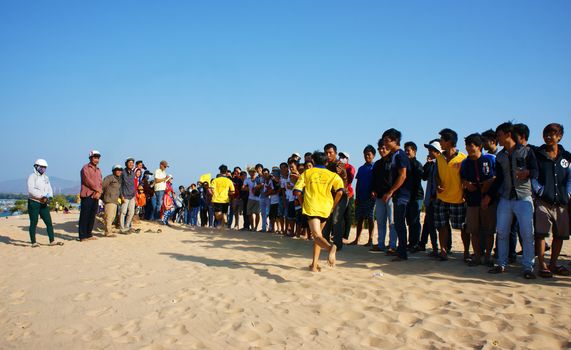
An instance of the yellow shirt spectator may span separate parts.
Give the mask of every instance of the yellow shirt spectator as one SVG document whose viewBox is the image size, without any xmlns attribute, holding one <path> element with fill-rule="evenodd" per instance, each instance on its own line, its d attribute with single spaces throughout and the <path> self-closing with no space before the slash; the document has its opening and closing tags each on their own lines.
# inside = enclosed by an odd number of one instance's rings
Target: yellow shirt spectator
<svg viewBox="0 0 571 350">
<path fill-rule="evenodd" d="M 304 193 L 304 197 L 302 209 L 303 214 L 313 217 L 329 218 L 334 202 L 331 190 L 336 191 L 344 188 L 344 183 L 340 176 L 335 173 L 330 171 L 323 167 L 317 166 L 307 170 L 300 176 L 295 185 L 294 190 L 298 190 Z"/>
<path fill-rule="evenodd" d="M 229 191 L 234 192 L 235 190 L 233 182 L 228 178 L 224 176 L 214 178 L 211 183 L 211 188 L 213 192 L 212 203 L 220 203 L 224 204 L 230 202 Z"/>
<path fill-rule="evenodd" d="M 439 154 L 436 159 L 437 163 L 438 177 L 440 181 L 439 184 L 444 188 L 444 192 L 437 192 L 437 199 L 447 203 L 456 204 L 464 203 L 463 193 L 464 193 L 461 181 L 460 172 L 461 163 L 467 156 L 459 151 L 457 155 L 448 162 L 443 154 Z"/>
</svg>

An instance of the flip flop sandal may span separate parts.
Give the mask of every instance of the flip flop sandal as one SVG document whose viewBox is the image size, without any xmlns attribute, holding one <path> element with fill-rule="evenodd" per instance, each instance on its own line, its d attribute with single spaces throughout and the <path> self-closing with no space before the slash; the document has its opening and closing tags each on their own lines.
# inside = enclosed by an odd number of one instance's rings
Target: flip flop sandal
<svg viewBox="0 0 571 350">
<path fill-rule="evenodd" d="M 53 246 L 63 246 L 64 244 L 65 243 L 61 242 L 57 241 L 59 242 L 52 242 L 48 245 Z"/>
<path fill-rule="evenodd" d="M 565 267 L 561 265 L 555 268 L 553 272 L 555 275 L 566 276 L 570 276 L 571 274 L 569 270 Z"/>
<path fill-rule="evenodd" d="M 37 248 L 41 246 L 37 243 L 35 243 L 31 244 L 32 249 L 33 248 Z"/>
<path fill-rule="evenodd" d="M 527 270 L 529 271 L 524 271 L 524 275 L 523 273 L 524 278 L 529 280 L 530 279 L 535 279 L 537 278 L 535 274 L 531 271 Z"/>
<path fill-rule="evenodd" d="M 553 273 L 548 269 L 542 269 L 538 271 L 538 275 L 543 278 L 551 278 L 553 277 Z"/>
</svg>

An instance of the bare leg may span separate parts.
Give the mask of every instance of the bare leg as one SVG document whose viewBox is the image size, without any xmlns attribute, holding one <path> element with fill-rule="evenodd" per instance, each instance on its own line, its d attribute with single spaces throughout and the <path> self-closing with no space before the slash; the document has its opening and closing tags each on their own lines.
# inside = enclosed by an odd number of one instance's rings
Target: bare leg
<svg viewBox="0 0 571 350">
<path fill-rule="evenodd" d="M 322 249 L 330 251 L 330 256 L 333 250 L 333 263 L 335 260 L 335 250 L 332 249 L 332 245 L 327 242 L 322 235 L 322 230 L 325 223 L 322 224 L 319 219 L 311 218 L 308 222 L 311 232 L 314 238 L 313 251 L 313 260 L 310 266 L 310 270 L 314 272 L 319 270 L 319 266 L 318 263 L 319 259 L 319 255 Z"/>
<path fill-rule="evenodd" d="M 374 221 L 374 220 L 369 218 L 368 221 L 369 238 L 367 244 L 367 246 L 372 246 L 373 242 Z"/>
<path fill-rule="evenodd" d="M 461 238 L 463 243 L 464 249 L 464 258 L 465 260 L 469 258 L 470 258 L 470 234 L 465 231 L 465 229 L 461 229 Z"/>
<path fill-rule="evenodd" d="M 544 257 L 545 251 L 545 239 L 543 238 L 537 238 L 536 237 L 535 242 L 536 251 L 538 259 L 538 267 L 543 270 L 547 269 L 547 265 L 546 265 Z"/>
<path fill-rule="evenodd" d="M 349 245 L 358 245 L 359 240 L 362 232 L 363 224 L 363 219 L 359 218 L 357 222 L 356 229 L 356 236 L 355 240 L 350 243 L 347 244 Z"/>
<path fill-rule="evenodd" d="M 557 238 L 553 238 L 552 242 L 551 253 L 551 258 L 549 267 L 551 271 L 555 271 L 555 270 L 557 266 L 557 260 L 561 251 L 563 243 L 563 240 Z"/>
<path fill-rule="evenodd" d="M 439 237 L 439 240 L 441 251 L 440 255 L 444 257 L 448 254 L 446 252 L 446 248 L 448 245 L 449 238 L 450 232 L 449 228 L 447 225 L 443 225 L 445 226 L 438 228 Z"/>
</svg>

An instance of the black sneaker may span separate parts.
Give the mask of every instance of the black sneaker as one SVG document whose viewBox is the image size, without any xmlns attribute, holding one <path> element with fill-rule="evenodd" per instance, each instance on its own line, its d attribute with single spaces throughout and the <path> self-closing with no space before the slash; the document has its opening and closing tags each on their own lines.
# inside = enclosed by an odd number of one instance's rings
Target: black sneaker
<svg viewBox="0 0 571 350">
<path fill-rule="evenodd" d="M 499 265 L 495 265 L 492 269 L 488 270 L 489 273 L 494 274 L 500 274 L 505 272 L 506 271 L 505 267 L 503 267 Z"/>
</svg>

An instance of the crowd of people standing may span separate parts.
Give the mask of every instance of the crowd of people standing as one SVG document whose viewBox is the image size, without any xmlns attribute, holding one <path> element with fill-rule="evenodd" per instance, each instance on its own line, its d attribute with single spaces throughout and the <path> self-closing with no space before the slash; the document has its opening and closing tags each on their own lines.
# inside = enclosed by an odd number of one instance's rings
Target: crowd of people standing
<svg viewBox="0 0 571 350">
<path fill-rule="evenodd" d="M 445 262 L 451 253 L 452 229 L 459 230 L 463 248 L 463 260 L 470 266 L 488 265 L 490 273 L 501 273 L 518 258 L 517 241 L 521 246 L 523 276 L 528 279 L 569 274 L 568 268 L 557 264 L 563 241 L 569 239 L 569 205 L 571 193 L 571 155 L 560 144 L 564 131 L 563 126 L 556 123 L 547 124 L 542 133 L 544 144 L 536 147 L 527 143 L 530 131 L 526 125 L 506 122 L 493 129 L 465 136 L 464 143 L 467 154 L 458 150 L 458 133 L 448 128 L 440 130 L 439 136 L 423 144 L 429 153 L 424 165 L 416 158 L 417 145 L 410 141 L 402 143 L 402 132 L 392 128 L 385 131 L 375 146 L 367 145 L 363 150 L 364 164 L 357 169 L 349 163 L 350 153 L 339 152 L 333 143 L 325 144 L 323 150 L 292 155 L 278 166 L 267 168 L 260 164 L 245 168 L 220 166 L 216 178 L 173 189 L 173 176 L 167 174 L 168 161 L 161 161 L 154 173 L 149 172 L 143 162 L 128 157 L 123 166 L 113 165 L 110 175 L 103 178 L 98 165 L 101 153 L 91 150 L 88 163 L 81 170 L 81 209 L 79 223 L 79 240 L 86 241 L 94 239 L 92 232 L 96 215 L 102 202 L 105 222 L 105 236 L 114 237 L 114 225 L 118 216 L 119 233 L 138 232 L 131 227 L 134 216 L 168 225 L 173 221 L 190 227 L 199 226 L 269 232 L 313 240 L 313 259 L 309 269 L 316 272 L 321 269 L 318 262 L 320 249 L 328 250 L 328 263 L 334 266 L 337 253 L 348 239 L 354 218 L 356 225 L 356 238 L 347 244 L 358 245 L 366 225 L 369 234 L 366 244 L 372 252 L 382 252 L 392 256 L 395 262 L 408 260 L 408 254 L 426 251 L 430 239 L 431 250 L 428 255 Z M 35 244 L 35 225 L 38 214 L 46 221 L 42 205 L 49 194 L 41 195 L 30 189 L 30 237 Z M 45 168 L 38 161 L 28 183 L 38 184 Z M 550 263 L 544 259 L 545 250 L 551 248 Z M 374 226 L 377 230 L 377 244 L 373 245 Z M 544 240 L 553 234 L 551 247 Z M 421 211 L 426 214 L 421 224 Z"/>
</svg>

